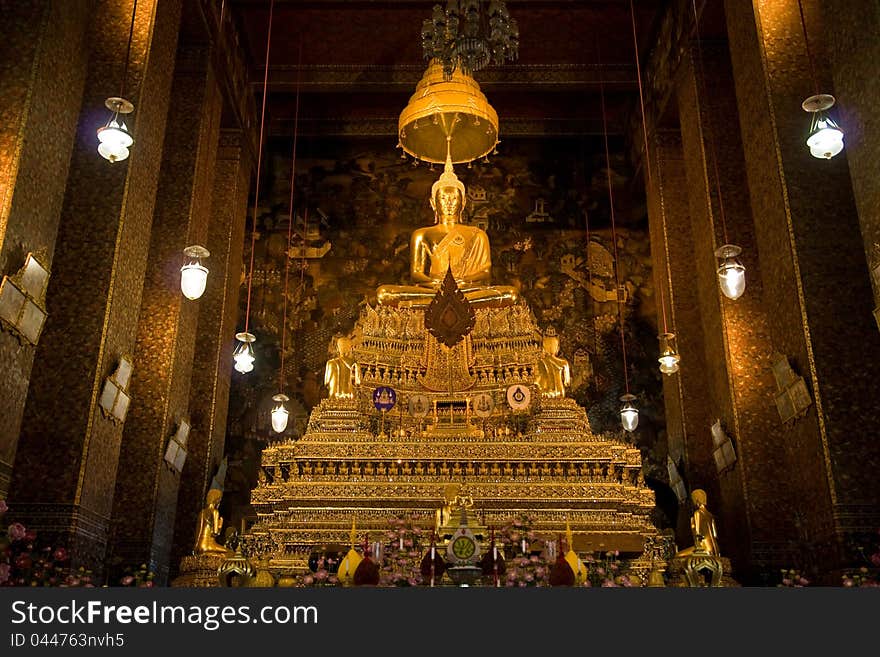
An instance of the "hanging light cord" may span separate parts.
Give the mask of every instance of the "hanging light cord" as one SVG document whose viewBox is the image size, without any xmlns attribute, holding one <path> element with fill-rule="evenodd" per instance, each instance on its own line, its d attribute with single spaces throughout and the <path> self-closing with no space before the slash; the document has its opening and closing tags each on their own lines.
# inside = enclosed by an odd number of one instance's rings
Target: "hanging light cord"
<svg viewBox="0 0 880 657">
<path fill-rule="evenodd" d="M 295 221 L 295 210 L 294 206 L 296 161 L 298 133 L 298 126 L 302 53 L 302 36 L 300 35 L 298 67 L 295 102 L 294 133 L 292 152 L 289 211 L 290 215 L 287 240 L 287 248 L 285 262 L 285 274 L 284 295 L 282 319 L 282 340 L 279 376 L 279 387 L 282 395 L 284 391 L 284 364 L 286 345 L 287 311 L 289 284 L 290 254 L 292 239 L 293 225 Z"/>
<path fill-rule="evenodd" d="M 818 79 L 816 75 L 811 47 L 810 46 L 802 0 L 798 0 L 798 6 L 801 24 L 804 37 L 805 46 L 810 73 L 814 88 L 814 92 L 817 96 L 820 93 L 819 88 Z"/>
<path fill-rule="evenodd" d="M 616 226 L 610 156 L 604 86 L 604 77 L 601 71 L 601 53 L 597 40 L 596 44 L 600 67 L 600 93 L 606 164 L 612 234 L 614 265 L 619 324 L 623 363 L 623 369 L 626 393 L 630 395 L 623 315 L 620 296 L 619 260 L 618 256 Z"/>
<path fill-rule="evenodd" d="M 646 189 L 650 189 L 652 181 L 651 162 L 647 125 L 647 118 L 646 114 L 641 69 L 634 6 L 633 0 L 630 0 L 630 10 L 632 27 L 633 41 L 639 91 L 640 107 L 642 122 L 644 145 L 644 156 L 646 172 Z M 663 328 L 664 333 L 668 332 L 666 311 L 663 290 L 663 286 L 659 286 L 660 302 L 662 312 Z M 666 234 L 664 229 L 664 242 L 666 239 Z M 668 261 L 665 257 L 666 263 L 668 272 Z"/>
<path fill-rule="evenodd" d="M 255 196 L 253 209 L 250 262 L 249 268 L 246 310 L 245 330 L 247 334 L 249 327 L 249 320 L 252 288 L 257 227 L 257 216 L 260 185 L 261 163 L 263 150 L 265 123 L 266 104 L 268 92 L 267 88 L 274 4 L 274 0 L 270 0 L 269 18 L 268 22 L 263 91 L 261 114 L 261 119 L 256 178 Z"/>
<path fill-rule="evenodd" d="M 719 213 L 721 221 L 724 245 L 729 243 L 720 180 L 717 151 L 712 124 L 712 115 L 707 113 L 706 128 L 711 153 L 715 183 L 718 197 Z M 696 0 L 692 0 L 695 23 L 695 38 L 697 50 L 697 58 L 695 64 L 695 76 L 698 91 L 702 91 L 704 98 L 708 97 L 705 84 L 705 76 L 702 64 L 703 59 L 702 54 L 700 32 L 700 19 L 701 13 L 697 11 Z"/>
<path fill-rule="evenodd" d="M 130 55 L 133 38 L 133 34 L 138 0 L 134 0 L 131 17 L 130 27 L 125 58 L 124 70 L 122 78 L 121 90 L 119 97 L 124 99 L 126 88 L 126 83 L 128 75 Z"/>
</svg>

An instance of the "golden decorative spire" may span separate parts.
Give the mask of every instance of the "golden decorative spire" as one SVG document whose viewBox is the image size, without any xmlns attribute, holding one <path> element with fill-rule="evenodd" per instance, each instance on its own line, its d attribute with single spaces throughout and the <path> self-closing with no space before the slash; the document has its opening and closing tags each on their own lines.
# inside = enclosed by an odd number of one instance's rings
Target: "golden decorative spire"
<svg viewBox="0 0 880 657">
<path fill-rule="evenodd" d="M 451 137 L 447 137 L 447 156 L 443 172 L 436 182 L 432 185 L 431 192 L 431 196 L 432 204 L 438 190 L 448 187 L 453 187 L 459 189 L 461 196 L 461 208 L 465 206 L 467 197 L 466 194 L 466 188 L 464 184 L 457 176 L 454 172 L 454 168 L 451 153 Z"/>
</svg>

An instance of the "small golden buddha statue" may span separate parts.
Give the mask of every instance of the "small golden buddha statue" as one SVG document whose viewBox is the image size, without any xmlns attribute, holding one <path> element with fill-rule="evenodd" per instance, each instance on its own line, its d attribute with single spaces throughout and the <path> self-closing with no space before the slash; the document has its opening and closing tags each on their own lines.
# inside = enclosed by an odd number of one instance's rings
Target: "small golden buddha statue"
<svg viewBox="0 0 880 657">
<path fill-rule="evenodd" d="M 393 306 L 427 306 L 434 297 L 450 267 L 460 290 L 474 307 L 500 307 L 516 304 L 519 293 L 511 286 L 490 286 L 491 257 L 488 236 L 481 228 L 459 223 L 466 200 L 465 186 L 454 173 L 451 160 L 448 156 L 444 172 L 432 187 L 430 203 L 435 213 L 435 225 L 413 231 L 410 244 L 411 262 L 411 275 L 414 285 L 384 285 L 378 288 L 377 297 L 380 305 Z"/>
<path fill-rule="evenodd" d="M 326 362 L 324 382 L 328 389 L 330 398 L 354 398 L 354 386 L 360 384 L 361 380 L 359 365 L 351 355 L 351 341 L 345 337 L 339 337 L 336 342 L 337 356 Z"/>
<path fill-rule="evenodd" d="M 571 383 L 570 367 L 567 360 L 558 356 L 559 348 L 559 340 L 554 330 L 551 326 L 543 336 L 543 345 L 544 351 L 537 365 L 535 382 L 540 389 L 543 397 L 565 397 L 565 386 Z"/>
<path fill-rule="evenodd" d="M 720 556 L 720 551 L 717 540 L 717 531 L 713 515 L 706 508 L 707 497 L 705 491 L 701 489 L 695 489 L 691 494 L 691 498 L 695 507 L 690 523 L 695 545 L 680 551 L 675 556 L 705 555 L 714 556 Z"/>
<path fill-rule="evenodd" d="M 233 551 L 217 543 L 215 536 L 219 536 L 223 525 L 223 520 L 219 513 L 218 507 L 222 496 L 222 491 L 216 488 L 211 488 L 208 492 L 206 498 L 206 506 L 199 514 L 198 528 L 194 551 L 196 555 L 232 556 Z"/>
</svg>

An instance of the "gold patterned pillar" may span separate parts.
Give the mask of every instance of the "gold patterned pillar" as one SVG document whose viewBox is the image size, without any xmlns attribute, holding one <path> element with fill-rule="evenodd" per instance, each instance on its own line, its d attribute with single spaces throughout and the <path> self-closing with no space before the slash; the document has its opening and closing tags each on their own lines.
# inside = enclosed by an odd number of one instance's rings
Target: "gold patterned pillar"
<svg viewBox="0 0 880 657">
<path fill-rule="evenodd" d="M 803 376 L 811 402 L 803 417 L 788 420 L 781 438 L 786 456 L 760 481 L 747 475 L 750 496 L 764 499 L 767 516 L 779 527 L 796 524 L 801 565 L 823 564 L 823 569 L 853 562 L 856 556 L 845 553 L 847 540 L 875 530 L 880 523 L 880 478 L 880 442 L 864 422 L 873 417 L 880 394 L 880 336 L 871 317 L 873 301 L 845 151 L 829 161 L 813 158 L 805 144 L 810 118 L 799 106 L 806 96 L 814 94 L 796 0 L 729 0 L 725 6 L 750 201 L 754 222 L 756 252 L 765 284 L 763 290 L 768 329 L 775 350 L 787 356 L 796 375 Z M 810 38 L 821 88 L 834 94 L 821 38 Z M 816 25 L 815 3 L 804 2 L 808 25 Z M 791 490 L 792 506 L 784 506 L 777 501 L 780 490 Z"/>
<path fill-rule="evenodd" d="M 691 228 L 694 241 L 694 265 L 699 294 L 708 384 L 712 402 L 710 423 L 717 418 L 734 443 L 737 460 L 733 467 L 718 473 L 713 457 L 709 470 L 718 481 L 722 497 L 718 507 L 724 529 L 721 535 L 723 550 L 734 559 L 737 572 L 747 580 L 752 572 L 771 569 L 792 563 L 789 548 L 795 534 L 792 518 L 780 518 L 776 508 L 789 506 L 788 491 L 771 489 L 788 459 L 783 428 L 774 407 L 775 383 L 771 370 L 774 348 L 767 324 L 763 263 L 759 261 L 738 121 L 734 85 L 727 42 L 702 42 L 691 46 L 682 63 L 677 94 L 690 202 Z M 742 247 L 747 280 L 746 293 L 735 301 L 724 297 L 718 284 L 716 249 L 727 242 Z M 716 449 L 709 426 L 703 426 L 699 437 L 711 454 Z"/>
<path fill-rule="evenodd" d="M 132 1 L 104 0 L 90 13 L 86 42 L 89 64 L 61 217 L 46 304 L 51 311 L 36 352 L 17 453 L 10 496 L 10 510 L 47 540 L 70 547 L 74 562 L 100 570 L 104 562 L 123 426 L 104 415 L 99 404 L 107 377 L 116 370 L 122 356 L 132 356 L 149 243 L 181 9 L 180 0 L 139 0 L 134 32 L 126 94 L 136 107 L 129 123 L 135 140 L 129 160 L 112 164 L 97 155 L 95 130 L 106 121 L 105 97 L 119 92 L 131 17 Z"/>
<path fill-rule="evenodd" d="M 190 396 L 190 410 L 192 426 L 187 445 L 188 454 L 180 486 L 171 562 L 172 569 L 177 568 L 182 557 L 190 553 L 194 542 L 198 515 L 204 504 L 205 494 L 223 456 L 234 343 L 237 319 L 251 164 L 244 133 L 237 129 L 221 129 L 212 192 L 212 208 L 206 247 L 210 250 L 211 282 L 199 302 L 199 317 L 195 348 L 195 360 L 198 366 L 193 368 Z"/>
<path fill-rule="evenodd" d="M 0 40 L 0 275 L 13 275 L 23 265 L 27 252 L 37 253 L 50 271 L 85 78 L 88 49 L 84 45 L 86 19 L 94 3 L 87 0 L 72 0 L 65 3 L 33 0 L 29 2 L 6 2 L 0 5 L 0 22 L 3 26 L 4 38 Z M 0 500 L 7 496 L 35 349 L 6 330 L 0 330 L 0 396 L 3 408 L 0 426 Z"/>
<path fill-rule="evenodd" d="M 206 246 L 211 212 L 211 196 L 220 128 L 221 102 L 220 90 L 210 63 L 211 53 L 207 46 L 184 43 L 178 48 L 170 99 L 170 119 L 166 128 L 150 247 L 135 346 L 135 365 L 131 389 L 134 402 L 124 427 L 113 511 L 112 562 L 130 565 L 148 564 L 160 583 L 167 581 L 180 475 L 164 458 L 168 442 L 182 421 L 191 423 L 189 396 L 194 360 L 200 300 L 187 300 L 180 291 L 180 267 L 183 262 L 183 249 L 191 244 Z M 208 286 L 224 289 L 224 277 L 214 272 L 214 256 L 204 261 L 209 270 Z"/>
<path fill-rule="evenodd" d="M 838 102 L 836 106 L 837 117 L 845 132 L 845 153 L 848 161 L 853 190 L 874 291 L 875 315 L 880 328 L 880 183 L 880 87 L 877 83 L 876 61 L 880 61 L 880 5 L 874 0 L 822 0 L 822 14 L 811 13 L 807 16 L 809 33 L 823 33 L 828 41 L 828 50 L 833 66 L 833 81 Z"/>
</svg>

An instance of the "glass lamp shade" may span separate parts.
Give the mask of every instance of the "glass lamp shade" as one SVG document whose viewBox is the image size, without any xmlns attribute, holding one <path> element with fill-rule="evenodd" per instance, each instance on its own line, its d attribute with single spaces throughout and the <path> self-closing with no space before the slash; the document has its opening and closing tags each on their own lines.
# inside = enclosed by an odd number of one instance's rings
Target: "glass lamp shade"
<svg viewBox="0 0 880 657">
<path fill-rule="evenodd" d="M 208 269 L 199 263 L 191 263 L 184 265 L 181 269 L 181 290 L 185 297 L 191 300 L 199 299 L 205 291 L 207 279 Z"/>
<path fill-rule="evenodd" d="M 273 430 L 277 433 L 282 433 L 286 428 L 288 424 L 289 412 L 284 403 L 290 398 L 283 394 L 280 393 L 272 397 L 274 401 L 278 402 L 271 412 L 271 421 Z"/>
<path fill-rule="evenodd" d="M 717 272 L 722 293 L 731 300 L 736 300 L 743 294 L 746 286 L 745 273 L 745 266 L 736 258 L 742 251 L 740 247 L 733 245 L 725 245 L 716 250 L 715 254 L 721 261 L 718 267 Z"/>
<path fill-rule="evenodd" d="M 639 412 L 633 403 L 637 397 L 630 394 L 626 394 L 620 397 L 622 404 L 620 411 L 621 420 L 624 430 L 628 432 L 632 432 L 638 427 Z"/>
<path fill-rule="evenodd" d="M 204 292 L 206 287 L 207 277 L 209 270 L 200 262 L 200 258 L 209 257 L 209 252 L 201 246 L 189 246 L 183 252 L 191 259 L 188 263 L 181 267 L 181 290 L 183 294 L 187 299 L 194 300 L 200 298 Z"/>
<path fill-rule="evenodd" d="M 802 105 L 803 109 L 812 114 L 810 129 L 806 143 L 810 150 L 812 156 L 821 159 L 829 159 L 840 153 L 844 149 L 843 132 L 833 119 L 828 115 L 828 111 L 835 103 L 834 97 L 828 94 L 819 94 L 807 98 Z"/>
<path fill-rule="evenodd" d="M 133 144 L 133 140 L 128 132 L 124 122 L 120 124 L 112 119 L 108 125 L 99 129 L 97 133 L 99 141 L 98 150 L 99 154 L 110 162 L 115 162 L 127 159 L 130 153 L 128 147 Z"/>
<path fill-rule="evenodd" d="M 133 145 L 134 141 L 124 121 L 119 121 L 119 114 L 130 114 L 135 107 L 128 101 L 118 97 L 110 97 L 105 102 L 105 106 L 113 113 L 105 125 L 97 130 L 97 136 L 99 141 L 98 152 L 101 156 L 111 162 L 123 161 L 129 157 L 129 147 Z"/>
<path fill-rule="evenodd" d="M 834 126 L 833 122 L 829 120 L 819 120 L 815 131 L 811 131 L 810 135 L 806 142 L 810 150 L 812 156 L 821 159 L 829 159 L 840 153 L 843 149 L 844 145 L 843 138 L 843 132 L 838 128 Z"/>
<path fill-rule="evenodd" d="M 241 373 L 250 373 L 254 368 L 255 355 L 252 344 L 257 339 L 254 335 L 247 332 L 241 332 L 236 334 L 236 339 L 240 341 L 233 354 L 234 363 L 234 368 Z"/>
<path fill-rule="evenodd" d="M 671 375 L 679 370 L 680 355 L 678 354 L 675 342 L 675 335 L 672 333 L 664 333 L 659 336 L 660 342 L 660 355 L 658 359 L 660 364 L 659 368 L 661 372 L 666 375 Z"/>
</svg>

